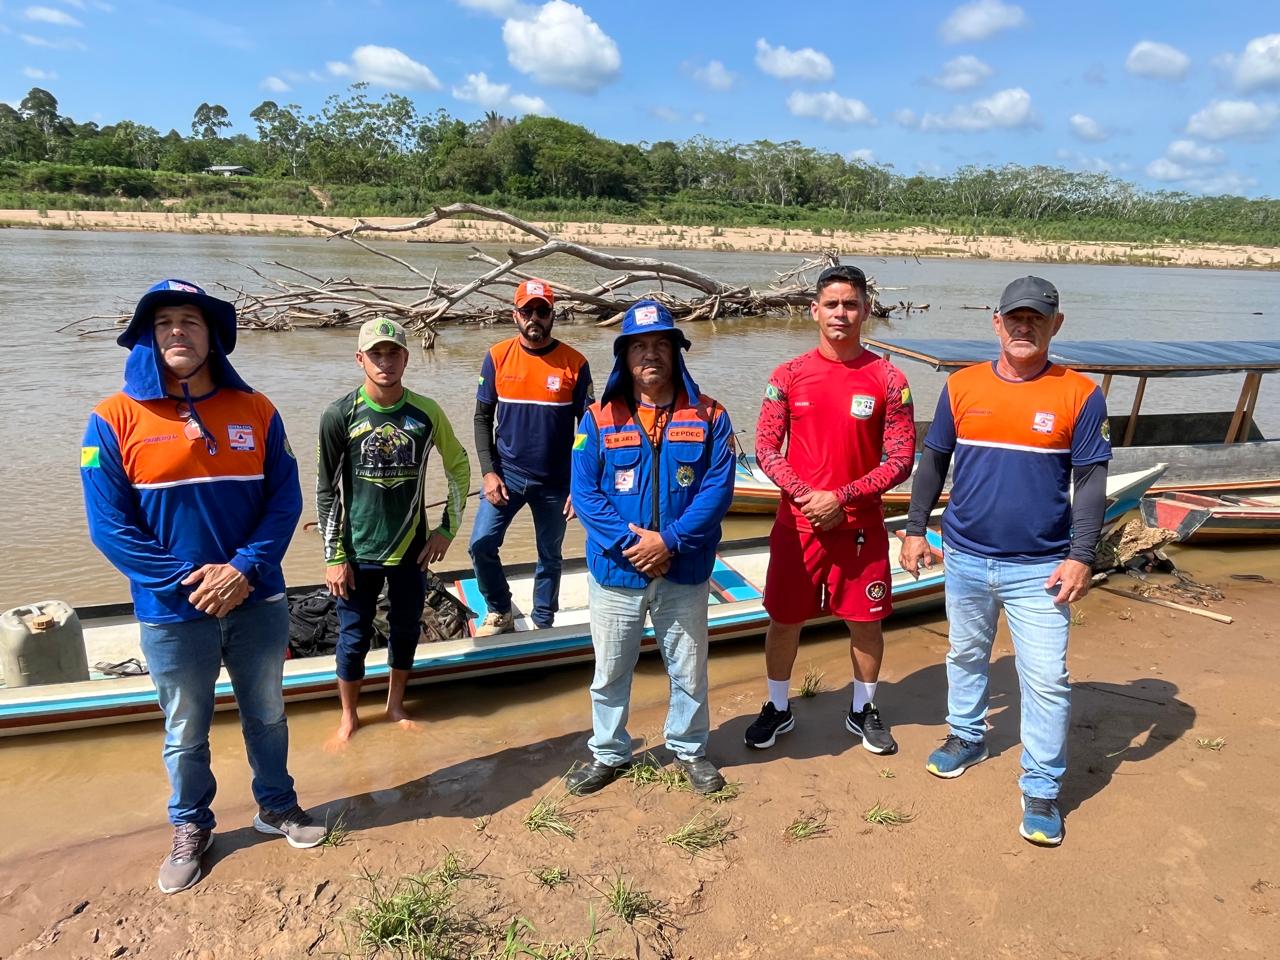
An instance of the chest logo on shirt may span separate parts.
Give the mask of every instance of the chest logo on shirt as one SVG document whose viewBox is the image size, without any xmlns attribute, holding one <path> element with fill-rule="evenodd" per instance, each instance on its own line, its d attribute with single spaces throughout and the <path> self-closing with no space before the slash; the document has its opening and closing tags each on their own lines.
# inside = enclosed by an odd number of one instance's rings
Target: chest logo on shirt
<svg viewBox="0 0 1280 960">
<path fill-rule="evenodd" d="M 686 464 L 678 467 L 676 474 L 676 480 L 679 486 L 683 487 L 687 487 L 691 485 L 695 477 L 695 473 L 692 466 Z"/>
<path fill-rule="evenodd" d="M 639 447 L 641 443 L 640 433 L 633 431 L 611 432 L 603 435 L 605 449 L 613 449 L 631 447 Z"/>
<path fill-rule="evenodd" d="M 403 423 L 403 429 L 407 432 L 413 434 L 421 434 L 426 428 L 425 424 L 411 417 L 406 417 Z"/>
<path fill-rule="evenodd" d="M 1032 427 L 1033 431 L 1044 434 L 1052 434 L 1055 422 L 1055 414 L 1048 412 L 1037 412 L 1034 416 Z"/>
<path fill-rule="evenodd" d="M 361 445 L 360 466 L 369 470 L 373 474 L 365 478 L 389 486 L 394 486 L 411 478 L 395 468 L 413 467 L 415 457 L 415 444 L 412 437 L 392 423 L 385 423 L 370 432 Z"/>
<path fill-rule="evenodd" d="M 867 419 L 871 417 L 875 410 L 875 398 L 868 395 L 854 395 L 852 398 L 850 412 L 853 417 L 860 419 Z"/>
<path fill-rule="evenodd" d="M 561 388 L 562 380 L 560 376 L 556 375 L 551 375 L 546 378 L 546 389 L 550 392 L 554 393 L 559 391 Z"/>
<path fill-rule="evenodd" d="M 668 429 L 667 438 L 674 442 L 703 442 L 705 437 L 705 429 L 701 426 L 673 426 Z"/>
<path fill-rule="evenodd" d="M 238 424 L 228 424 L 227 429 L 230 449 L 234 451 L 255 451 L 255 437 L 252 425 Z"/>
<path fill-rule="evenodd" d="M 635 483 L 635 468 L 615 469 L 615 490 L 619 493 L 630 493 L 634 489 Z"/>
</svg>

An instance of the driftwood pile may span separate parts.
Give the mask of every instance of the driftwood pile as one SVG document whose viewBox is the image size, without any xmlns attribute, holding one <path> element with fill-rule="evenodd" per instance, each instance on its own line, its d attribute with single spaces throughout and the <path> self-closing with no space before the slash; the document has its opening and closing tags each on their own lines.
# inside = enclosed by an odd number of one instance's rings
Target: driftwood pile
<svg viewBox="0 0 1280 960">
<path fill-rule="evenodd" d="M 392 261 L 408 272 L 402 282 L 366 282 L 348 277 L 322 277 L 281 260 L 264 261 L 265 269 L 233 260 L 261 281 L 260 291 L 218 283 L 235 301 L 241 327 L 283 331 L 299 327 L 345 327 L 380 317 L 391 317 L 422 338 L 424 348 L 431 348 L 441 325 L 508 321 L 514 290 L 520 281 L 538 276 L 529 266 L 554 254 L 565 254 L 617 274 L 589 289 L 575 289 L 553 278 L 558 320 L 589 321 L 605 327 L 619 322 L 628 307 L 641 298 L 662 301 L 679 321 L 715 320 L 722 317 L 783 315 L 809 307 L 817 272 L 839 260 L 833 250 L 779 273 L 765 289 L 730 285 L 690 267 L 658 259 L 619 255 L 558 238 L 540 227 L 507 212 L 468 203 L 454 203 L 417 220 L 382 227 L 362 220 L 342 230 L 315 220 L 309 223 L 329 233 L 328 239 L 349 242 L 375 256 Z M 456 216 L 503 222 L 541 242 L 525 251 L 509 250 L 502 261 L 475 247 L 468 259 L 489 268 L 465 284 L 446 284 L 403 259 L 369 245 L 363 237 L 420 230 Z M 80 336 L 109 331 L 128 321 L 127 315 L 98 315 L 75 323 L 98 323 L 97 327 L 80 329 Z M 873 304 L 873 315 L 881 317 L 929 308 L 901 301 L 892 305 Z"/>
</svg>

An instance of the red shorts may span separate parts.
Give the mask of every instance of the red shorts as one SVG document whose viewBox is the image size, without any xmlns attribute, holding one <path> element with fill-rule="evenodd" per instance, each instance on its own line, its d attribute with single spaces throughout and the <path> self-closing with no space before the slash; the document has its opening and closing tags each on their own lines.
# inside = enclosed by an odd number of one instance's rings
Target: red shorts
<svg viewBox="0 0 1280 960">
<path fill-rule="evenodd" d="M 828 532 L 797 529 L 779 522 L 774 524 L 770 538 L 770 555 L 764 591 L 764 606 L 771 618 L 780 623 L 794 624 L 822 616 L 835 616 L 848 621 L 874 622 L 885 619 L 892 611 L 890 565 L 888 555 L 888 536 L 883 522 L 872 522 L 860 526 L 844 527 Z M 859 531 L 865 536 L 860 548 L 857 542 Z"/>
</svg>

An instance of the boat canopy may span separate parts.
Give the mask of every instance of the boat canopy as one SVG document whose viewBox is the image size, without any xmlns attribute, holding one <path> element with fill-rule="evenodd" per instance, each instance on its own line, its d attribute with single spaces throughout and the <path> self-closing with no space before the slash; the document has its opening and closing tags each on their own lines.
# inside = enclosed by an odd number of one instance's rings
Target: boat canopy
<svg viewBox="0 0 1280 960">
<path fill-rule="evenodd" d="M 1052 361 L 1081 372 L 1140 377 L 1197 377 L 1241 372 L 1259 375 L 1280 371 L 1280 341 L 1222 341 L 1083 340 L 1079 341 L 1053 341 L 1049 356 Z M 997 359 L 999 346 L 995 339 L 890 339 L 864 336 L 863 342 L 870 349 L 923 362 L 942 372 Z"/>
</svg>

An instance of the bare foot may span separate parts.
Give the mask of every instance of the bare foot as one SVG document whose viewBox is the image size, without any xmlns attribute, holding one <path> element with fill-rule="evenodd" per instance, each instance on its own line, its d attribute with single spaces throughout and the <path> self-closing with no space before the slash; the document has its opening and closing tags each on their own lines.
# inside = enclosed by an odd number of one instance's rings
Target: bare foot
<svg viewBox="0 0 1280 960">
<path fill-rule="evenodd" d="M 386 711 L 386 716 L 388 721 L 394 723 L 402 729 L 407 730 L 416 731 L 420 729 L 419 723 L 412 719 L 405 709 L 401 706 L 393 707 L 389 705 Z"/>
<path fill-rule="evenodd" d="M 329 752 L 340 752 L 345 750 L 351 738 L 359 727 L 359 721 L 357 716 L 343 714 L 338 727 L 333 736 L 326 741 L 324 749 Z"/>
</svg>

